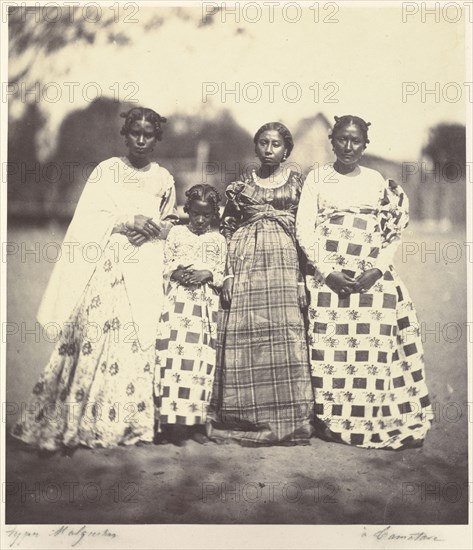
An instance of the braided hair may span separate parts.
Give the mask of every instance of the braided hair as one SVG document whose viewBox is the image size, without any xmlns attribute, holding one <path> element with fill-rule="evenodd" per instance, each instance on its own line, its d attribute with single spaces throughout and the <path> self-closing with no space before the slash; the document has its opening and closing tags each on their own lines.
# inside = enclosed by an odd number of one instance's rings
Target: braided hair
<svg viewBox="0 0 473 550">
<path fill-rule="evenodd" d="M 334 116 L 335 122 L 332 131 L 332 133 L 328 136 L 330 141 L 333 141 L 333 137 L 336 132 L 340 129 L 346 126 L 353 125 L 357 126 L 361 133 L 365 142 L 365 146 L 370 143 L 368 136 L 368 129 L 371 124 L 372 123 L 368 122 L 357 116 L 351 115 L 344 115 L 340 117 Z"/>
<path fill-rule="evenodd" d="M 269 122 L 260 127 L 256 133 L 253 140 L 255 145 L 256 145 L 261 134 L 269 130 L 274 130 L 278 132 L 281 136 L 283 140 L 286 149 L 286 153 L 285 157 L 288 158 L 294 146 L 294 143 L 292 135 L 288 128 L 284 124 L 277 122 Z"/>
<path fill-rule="evenodd" d="M 121 117 L 125 118 L 125 122 L 120 132 L 121 135 L 128 135 L 131 127 L 134 122 L 138 120 L 144 120 L 152 124 L 154 128 L 154 133 L 157 140 L 161 142 L 163 131 L 161 124 L 166 123 L 167 119 L 161 116 L 152 109 L 141 107 L 134 107 L 127 112 L 121 113 Z"/>
<path fill-rule="evenodd" d="M 187 199 L 183 208 L 185 213 L 189 212 L 192 202 L 199 201 L 210 203 L 213 208 L 214 212 L 213 212 L 215 219 L 219 219 L 219 204 L 221 197 L 217 190 L 212 186 L 208 184 L 198 184 L 195 185 L 185 192 Z"/>
</svg>

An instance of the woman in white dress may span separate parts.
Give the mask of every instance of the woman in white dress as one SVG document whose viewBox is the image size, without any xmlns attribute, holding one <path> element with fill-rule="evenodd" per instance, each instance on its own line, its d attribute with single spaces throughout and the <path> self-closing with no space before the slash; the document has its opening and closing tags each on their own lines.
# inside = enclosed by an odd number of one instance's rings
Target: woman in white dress
<svg viewBox="0 0 473 550">
<path fill-rule="evenodd" d="M 335 163 L 310 172 L 304 183 L 297 216 L 297 237 L 310 262 L 316 269 L 316 274 L 307 281 L 311 296 L 309 340 L 312 380 L 315 396 L 317 421 L 322 437 L 361 447 L 399 449 L 421 445 L 430 426 L 429 398 L 425 380 L 422 342 L 415 310 L 406 288 L 392 265 L 392 258 L 408 220 L 408 200 L 401 187 L 391 180 L 386 182 L 379 172 L 360 166 L 359 162 L 368 142 L 368 123 L 356 116 L 346 115 L 337 119 L 330 137 L 337 159 Z"/>
<path fill-rule="evenodd" d="M 68 452 L 81 444 L 90 447 L 104 447 L 153 441 L 155 424 L 153 394 L 155 355 L 155 336 L 163 302 L 163 243 L 173 224 L 177 222 L 174 181 L 170 173 L 157 163 L 150 161 L 151 152 L 162 136 L 162 124 L 166 120 L 151 109 L 135 108 L 124 114 L 125 120 L 121 133 L 125 136 L 129 154 L 125 157 L 114 157 L 99 164 L 89 177 L 64 240 L 61 259 L 55 266 L 39 310 L 38 319 L 45 328 L 55 326 L 61 331 L 59 340 L 43 373 L 34 387 L 28 414 L 19 419 L 11 433 L 25 442 L 47 451 L 62 450 Z"/>
</svg>

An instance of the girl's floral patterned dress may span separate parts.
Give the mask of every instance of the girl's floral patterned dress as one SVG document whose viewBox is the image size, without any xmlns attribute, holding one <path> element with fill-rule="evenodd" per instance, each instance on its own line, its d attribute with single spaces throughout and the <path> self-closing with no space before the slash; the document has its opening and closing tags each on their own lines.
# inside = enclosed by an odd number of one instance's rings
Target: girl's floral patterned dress
<svg viewBox="0 0 473 550">
<path fill-rule="evenodd" d="M 165 424 L 197 425 L 206 423 L 207 407 L 210 399 L 215 372 L 216 356 L 217 317 L 219 305 L 219 292 L 222 285 L 226 254 L 226 239 L 215 230 L 199 235 L 195 234 L 186 226 L 176 226 L 171 231 L 166 242 L 164 259 L 165 265 L 164 277 L 167 290 L 163 312 L 158 330 L 155 384 L 155 392 L 158 397 L 157 411 L 159 429 Z M 171 274 L 179 265 L 186 266 L 191 265 L 196 269 L 207 269 L 213 273 L 213 282 L 197 286 L 185 287 L 170 279 Z"/>
</svg>

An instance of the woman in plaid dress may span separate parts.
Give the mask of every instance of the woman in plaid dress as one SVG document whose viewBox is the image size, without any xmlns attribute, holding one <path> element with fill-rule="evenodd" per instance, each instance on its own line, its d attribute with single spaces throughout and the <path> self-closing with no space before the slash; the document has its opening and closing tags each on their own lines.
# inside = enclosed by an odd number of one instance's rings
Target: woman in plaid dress
<svg viewBox="0 0 473 550">
<path fill-rule="evenodd" d="M 268 123 L 258 130 L 254 138 L 256 153 L 262 164 L 244 180 L 230 184 L 226 192 L 228 200 L 223 216 L 222 231 L 228 240 L 228 254 L 222 295 L 225 308 L 220 312 L 218 342 L 218 366 L 211 403 L 212 419 L 209 436 L 218 441 L 233 440 L 248 446 L 279 444 L 291 445 L 308 443 L 311 433 L 310 419 L 313 411 L 313 395 L 310 382 L 307 347 L 302 310 L 306 305 L 305 287 L 299 266 L 299 257 L 295 239 L 295 219 L 302 183 L 300 175 L 296 172 L 284 173 L 281 164 L 287 159 L 293 147 L 292 136 L 286 127 L 278 123 Z"/>
<path fill-rule="evenodd" d="M 390 179 L 387 183 L 377 171 L 359 166 L 359 161 L 368 142 L 368 123 L 358 117 L 348 115 L 337 119 L 330 137 L 337 159 L 335 163 L 310 172 L 304 184 L 297 219 L 297 237 L 310 262 L 316 269 L 316 275 L 307 279 L 311 296 L 309 342 L 311 366 L 318 422 L 322 437 L 361 447 L 399 449 L 421 445 L 430 426 L 429 398 L 425 380 L 422 341 L 414 307 L 407 290 L 392 266 L 392 258 L 408 219 L 408 200 L 401 187 Z"/>
</svg>

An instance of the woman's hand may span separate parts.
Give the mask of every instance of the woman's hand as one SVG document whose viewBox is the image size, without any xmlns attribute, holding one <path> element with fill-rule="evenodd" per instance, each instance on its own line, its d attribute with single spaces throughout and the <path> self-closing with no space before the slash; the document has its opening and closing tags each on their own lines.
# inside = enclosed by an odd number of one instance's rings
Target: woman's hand
<svg viewBox="0 0 473 550">
<path fill-rule="evenodd" d="M 349 295 L 354 292 L 358 292 L 358 281 L 342 272 L 335 271 L 329 274 L 325 280 L 325 282 L 330 289 L 341 297 L 345 297 Z"/>
<path fill-rule="evenodd" d="M 147 239 L 158 238 L 162 229 L 149 217 L 142 215 L 134 215 L 134 223 L 135 224 L 131 225 L 127 222 L 126 226 L 129 230 L 133 230 L 138 232 L 145 236 Z"/>
<path fill-rule="evenodd" d="M 191 286 L 203 284 L 213 279 L 212 272 L 208 270 L 202 270 L 186 269 L 183 273 L 182 278 L 184 286 Z"/>
<path fill-rule="evenodd" d="M 305 284 L 300 284 L 299 282 L 298 287 L 298 302 L 300 309 L 303 309 L 307 307 L 307 293 L 306 289 Z"/>
<path fill-rule="evenodd" d="M 179 265 L 172 273 L 170 279 L 177 282 L 180 284 L 184 285 L 184 276 L 187 272 L 187 271 L 191 266 L 186 267 L 182 265 Z"/>
<path fill-rule="evenodd" d="M 361 293 L 367 292 L 383 275 L 381 271 L 377 268 L 373 268 L 366 271 L 357 277 L 356 282 L 357 280 L 357 291 Z"/>
<path fill-rule="evenodd" d="M 131 244 L 138 247 L 145 243 L 148 239 L 143 234 L 133 230 L 128 230 L 126 234 L 126 236 Z"/>
<path fill-rule="evenodd" d="M 226 304 L 230 304 L 232 300 L 234 279 L 235 278 L 231 277 L 226 279 L 223 283 L 222 292 L 222 299 Z"/>
</svg>

